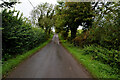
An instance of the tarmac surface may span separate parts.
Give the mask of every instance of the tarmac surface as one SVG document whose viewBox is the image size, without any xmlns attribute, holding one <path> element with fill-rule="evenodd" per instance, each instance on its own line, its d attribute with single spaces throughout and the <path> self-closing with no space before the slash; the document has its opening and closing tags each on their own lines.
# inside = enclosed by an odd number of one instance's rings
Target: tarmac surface
<svg viewBox="0 0 120 80">
<path fill-rule="evenodd" d="M 53 37 L 52 41 L 38 52 L 33 55 L 16 67 L 7 77 L 8 78 L 92 78 L 91 76 L 82 65 L 78 63 L 66 49 L 59 43 L 59 39 L 57 34 L 56 33 Z"/>
</svg>

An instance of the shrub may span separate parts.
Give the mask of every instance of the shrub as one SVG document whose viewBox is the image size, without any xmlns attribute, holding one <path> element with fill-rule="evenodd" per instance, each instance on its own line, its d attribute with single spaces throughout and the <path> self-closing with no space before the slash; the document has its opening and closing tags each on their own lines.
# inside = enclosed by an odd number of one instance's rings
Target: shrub
<svg viewBox="0 0 120 80">
<path fill-rule="evenodd" d="M 77 38 L 73 39 L 73 42 L 75 46 L 79 46 L 83 47 L 85 43 L 86 45 L 87 42 L 86 41 L 89 34 L 89 31 L 88 31 L 81 33 L 81 35 L 76 37 Z"/>
<path fill-rule="evenodd" d="M 89 54 L 93 57 L 90 58 L 93 59 L 101 61 L 104 63 L 105 63 L 113 67 L 115 67 L 120 68 L 119 65 L 120 67 L 120 51 L 119 51 L 112 49 L 111 50 L 104 48 L 100 46 L 90 45 L 92 46 L 85 46 L 83 50 L 84 52 L 84 54 Z"/>
</svg>

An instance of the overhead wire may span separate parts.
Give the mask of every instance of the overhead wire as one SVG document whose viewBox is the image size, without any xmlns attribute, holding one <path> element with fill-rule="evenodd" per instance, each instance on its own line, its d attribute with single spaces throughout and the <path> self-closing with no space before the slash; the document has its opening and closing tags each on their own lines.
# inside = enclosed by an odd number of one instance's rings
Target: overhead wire
<svg viewBox="0 0 120 80">
<path fill-rule="evenodd" d="M 35 8 L 31 2 L 32 1 L 28 0 L 32 6 L 34 8 Z"/>
</svg>

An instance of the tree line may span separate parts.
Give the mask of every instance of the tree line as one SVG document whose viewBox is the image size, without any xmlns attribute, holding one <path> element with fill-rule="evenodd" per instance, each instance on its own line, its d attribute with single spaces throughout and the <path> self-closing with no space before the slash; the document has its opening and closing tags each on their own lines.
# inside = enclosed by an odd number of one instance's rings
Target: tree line
<svg viewBox="0 0 120 80">
<path fill-rule="evenodd" d="M 120 7 L 120 2 L 117 3 L 113 2 L 106 2 L 108 3 L 101 2 L 93 3 L 89 2 L 83 3 L 85 2 L 57 2 L 59 3 L 55 8 L 56 12 L 55 17 L 55 28 L 57 33 L 59 33 L 63 34 L 62 37 L 63 35 L 65 39 L 68 39 L 68 34 L 70 31 L 71 35 L 70 40 L 77 46 L 81 46 L 89 44 L 97 44 L 110 49 L 112 48 L 118 50 L 120 50 L 120 42 L 119 44 L 120 38 L 119 34 L 120 30 L 119 23 L 120 14 L 120 10 L 119 5 Z M 76 33 L 79 26 L 80 26 L 84 27 L 82 29 L 83 31 L 81 35 L 76 37 Z"/>
<path fill-rule="evenodd" d="M 120 26 L 120 0 L 119 2 L 115 3 L 117 2 L 58 2 L 58 4 L 55 8 L 56 12 L 55 17 L 55 25 L 56 33 L 60 33 L 64 39 L 68 41 L 76 46 L 83 48 L 85 48 L 85 54 L 90 54 L 95 59 L 103 62 L 108 64 L 113 67 L 113 66 L 117 66 L 118 69 L 120 65 Z M 80 35 L 76 36 L 77 30 L 79 26 L 82 26 L 82 32 Z M 119 70 L 116 71 L 119 73 Z M 88 46 L 87 48 L 85 47 Z"/>
</svg>

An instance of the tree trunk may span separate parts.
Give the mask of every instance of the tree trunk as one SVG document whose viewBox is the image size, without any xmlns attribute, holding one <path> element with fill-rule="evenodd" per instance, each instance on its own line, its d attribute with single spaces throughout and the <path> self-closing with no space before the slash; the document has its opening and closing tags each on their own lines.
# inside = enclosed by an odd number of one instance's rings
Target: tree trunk
<svg viewBox="0 0 120 80">
<path fill-rule="evenodd" d="M 51 29 L 51 27 L 48 32 L 49 36 L 50 35 Z"/>
<path fill-rule="evenodd" d="M 73 40 L 76 36 L 77 28 L 72 28 L 71 31 L 71 40 Z"/>
<path fill-rule="evenodd" d="M 71 23 L 73 24 L 69 24 L 68 26 L 71 31 L 71 41 L 76 37 L 77 29 L 79 25 L 75 24 L 77 23 Z"/>
<path fill-rule="evenodd" d="M 45 31 L 48 36 L 48 28 L 46 27 Z"/>
</svg>

